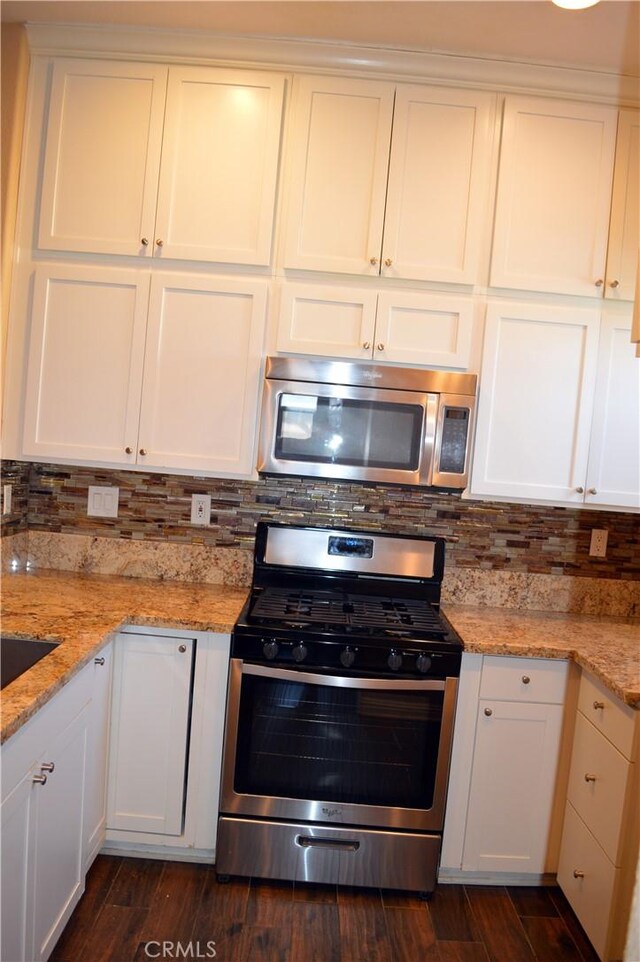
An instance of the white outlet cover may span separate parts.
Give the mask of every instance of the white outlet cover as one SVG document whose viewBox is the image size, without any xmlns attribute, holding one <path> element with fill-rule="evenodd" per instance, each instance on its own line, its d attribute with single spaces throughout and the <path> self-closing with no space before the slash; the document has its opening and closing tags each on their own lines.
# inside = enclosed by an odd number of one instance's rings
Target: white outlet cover
<svg viewBox="0 0 640 962">
<path fill-rule="evenodd" d="M 119 496 L 119 487 L 105 486 L 89 486 L 88 491 L 88 496 L 87 515 L 97 517 L 118 518 Z"/>
<path fill-rule="evenodd" d="M 207 526 L 210 524 L 211 508 L 211 496 L 203 494 L 193 494 L 191 501 L 191 515 L 190 520 L 193 525 Z"/>
</svg>

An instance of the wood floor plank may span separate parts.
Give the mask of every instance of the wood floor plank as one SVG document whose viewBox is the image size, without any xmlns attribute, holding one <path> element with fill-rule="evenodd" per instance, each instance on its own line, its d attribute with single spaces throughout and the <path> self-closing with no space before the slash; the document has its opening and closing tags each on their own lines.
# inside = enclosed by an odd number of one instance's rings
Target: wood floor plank
<svg viewBox="0 0 640 962">
<path fill-rule="evenodd" d="M 382 901 L 385 908 L 409 908 L 417 910 L 423 910 L 428 903 L 413 892 L 408 892 L 386 889 L 381 889 L 381 895 Z"/>
<path fill-rule="evenodd" d="M 295 902 L 304 902 L 337 903 L 337 887 L 333 885 L 306 883 L 300 883 L 296 882 L 294 886 L 294 892 L 293 897 Z"/>
<path fill-rule="evenodd" d="M 489 957 L 483 942 L 452 941 L 438 941 L 436 944 L 440 958 L 440 962 L 489 962 Z"/>
<path fill-rule="evenodd" d="M 243 927 L 243 947 L 240 959 L 236 958 L 232 962 L 290 962 L 290 953 L 291 945 L 289 928 L 275 927 L 271 926 L 265 927 L 248 925 Z"/>
<path fill-rule="evenodd" d="M 178 862 L 167 862 L 149 906 L 148 920 L 142 932 L 142 938 L 159 942 L 168 941 L 187 943 L 191 941 L 206 879 L 209 873 L 208 866 L 204 865 Z"/>
<path fill-rule="evenodd" d="M 252 879 L 249 891 L 246 916 L 246 923 L 250 926 L 287 928 L 291 928 L 293 909 L 293 884 L 289 882 Z"/>
<path fill-rule="evenodd" d="M 338 890 L 338 903 L 340 926 L 340 937 L 342 962 L 393 962 L 390 950 L 385 914 L 379 890 L 371 889 L 356 889 L 340 886 Z"/>
<path fill-rule="evenodd" d="M 120 906 L 148 908 L 153 898 L 163 872 L 165 862 L 153 859 L 129 858 L 123 858 L 120 870 L 115 879 L 108 896 L 108 904 Z"/>
<path fill-rule="evenodd" d="M 519 918 L 504 887 L 474 886 L 464 886 L 480 941 L 484 942 L 491 962 L 532 962 L 535 958 Z"/>
<path fill-rule="evenodd" d="M 247 941 L 244 923 L 236 921 L 229 922 L 219 921 L 214 925 L 200 926 L 200 920 L 197 920 L 192 935 L 192 943 L 194 947 L 194 954 L 198 946 L 202 957 L 209 951 L 209 947 L 212 942 L 216 962 L 244 962 L 247 946 Z"/>
<path fill-rule="evenodd" d="M 389 941 L 391 959 L 395 962 L 441 962 L 439 953 L 436 944 L 436 939 L 432 923 L 427 909 L 424 905 L 421 913 L 411 908 L 385 908 L 385 917 Z"/>
<path fill-rule="evenodd" d="M 429 904 L 429 909 L 437 939 L 440 940 L 462 942 L 479 940 L 463 885 L 438 885 Z"/>
<path fill-rule="evenodd" d="M 337 905 L 324 902 L 298 902 L 294 904 L 291 940 L 291 962 L 341 962 L 339 911 Z"/>
<path fill-rule="evenodd" d="M 54 949 L 50 961 L 54 962 L 58 959 L 80 959 L 84 957 L 83 948 L 97 920 L 99 914 L 107 900 L 110 889 L 121 866 L 122 859 L 110 856 L 98 856 L 87 874 L 85 891 L 73 914 L 73 924 L 67 925 Z"/>
<path fill-rule="evenodd" d="M 551 889 L 542 887 L 516 886 L 509 886 L 507 891 L 517 913 L 521 917 L 558 917 L 558 911 L 551 897 Z"/>
<path fill-rule="evenodd" d="M 205 879 L 198 914 L 204 927 L 215 927 L 216 923 L 244 922 L 246 918 L 248 900 L 250 888 L 250 883 L 248 879 L 233 879 L 225 883 L 218 882 L 214 868 L 210 866 Z"/>
<path fill-rule="evenodd" d="M 58 958 L 60 962 L 78 962 L 85 959 L 94 962 L 132 962 L 138 955 L 138 950 L 141 944 L 140 934 L 149 910 L 139 907 L 104 905 L 82 950 L 82 954 Z"/>
<path fill-rule="evenodd" d="M 521 920 L 538 962 L 582 962 L 579 950 L 560 917 L 552 918 L 539 916 L 535 917 L 523 917 Z"/>
<path fill-rule="evenodd" d="M 583 962 L 599 962 L 599 958 L 593 948 L 567 900 L 560 888 L 552 888 L 550 895 L 566 927 L 577 947 Z"/>
</svg>

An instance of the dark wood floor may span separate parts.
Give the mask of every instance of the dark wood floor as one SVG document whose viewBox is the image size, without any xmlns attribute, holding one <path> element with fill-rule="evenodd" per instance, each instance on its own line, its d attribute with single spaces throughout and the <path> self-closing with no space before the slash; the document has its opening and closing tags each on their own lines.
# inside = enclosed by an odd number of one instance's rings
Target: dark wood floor
<svg viewBox="0 0 640 962">
<path fill-rule="evenodd" d="M 54 962 L 145 962 L 150 958 L 210 958 L 214 941 L 216 962 L 535 962 L 599 962 L 559 889 L 439 885 L 429 904 L 402 893 L 274 882 L 234 880 L 227 884 L 218 884 L 213 866 L 99 856 L 89 874 L 85 893 L 50 958 Z"/>
</svg>

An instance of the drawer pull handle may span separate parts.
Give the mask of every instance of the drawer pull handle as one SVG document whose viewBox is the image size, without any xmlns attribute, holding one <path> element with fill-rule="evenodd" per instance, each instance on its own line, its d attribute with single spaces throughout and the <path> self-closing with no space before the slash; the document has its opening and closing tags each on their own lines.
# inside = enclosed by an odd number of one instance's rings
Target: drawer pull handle
<svg viewBox="0 0 640 962">
<path fill-rule="evenodd" d="M 522 675 L 522 682 L 524 685 L 528 685 L 531 681 L 530 676 L 526 675 Z"/>
<path fill-rule="evenodd" d="M 596 776 L 591 774 L 586 773 L 584 777 L 585 782 L 589 783 L 590 782 L 596 782 Z"/>
<path fill-rule="evenodd" d="M 37 774 L 32 777 L 32 781 L 42 785 L 46 784 L 47 780 L 47 776 L 44 774 Z"/>
<path fill-rule="evenodd" d="M 600 701 L 595 700 L 593 703 L 593 708 L 596 710 L 603 710 L 605 707 L 605 703 Z"/>
<path fill-rule="evenodd" d="M 337 838 L 332 838 L 310 837 L 300 835 L 296 837 L 296 844 L 303 848 L 318 848 L 331 849 L 341 851 L 357 852 L 361 843 L 357 840 L 352 840 Z"/>
<path fill-rule="evenodd" d="M 94 664 L 101 666 L 105 665 L 105 658 L 101 656 L 102 657 L 98 657 L 94 658 Z"/>
<path fill-rule="evenodd" d="M 41 764 L 41 772 L 45 772 L 52 773 L 55 769 L 55 762 L 49 762 Z"/>
<path fill-rule="evenodd" d="M 579 870 L 575 869 L 573 872 L 573 877 L 576 879 L 582 879 L 585 877 L 583 872 Z"/>
<path fill-rule="evenodd" d="M 493 713 L 491 708 L 485 708 L 484 711 L 485 716 L 489 717 L 492 716 L 492 712 Z"/>
</svg>

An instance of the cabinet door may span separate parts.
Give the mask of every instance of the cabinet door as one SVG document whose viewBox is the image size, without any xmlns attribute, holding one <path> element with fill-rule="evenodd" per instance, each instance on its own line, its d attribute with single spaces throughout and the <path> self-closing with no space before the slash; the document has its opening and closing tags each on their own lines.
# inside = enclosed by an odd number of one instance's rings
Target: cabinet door
<svg viewBox="0 0 640 962">
<path fill-rule="evenodd" d="M 276 74 L 193 67 L 172 67 L 170 71 L 157 211 L 155 253 L 163 256 L 241 264 L 268 265 L 270 261 L 284 87 L 284 79 Z"/>
<path fill-rule="evenodd" d="M 141 452 L 139 463 L 217 472 L 250 473 L 253 467 L 253 448 L 260 376 L 260 365 L 266 309 L 267 284 L 259 281 L 232 280 L 158 273 L 154 275 L 151 287 L 139 440 Z"/>
<path fill-rule="evenodd" d="M 474 305 L 472 300 L 459 295 L 446 294 L 408 293 L 393 291 L 379 294 L 378 299 L 374 355 L 375 359 L 422 365 L 432 365 L 468 369 L 472 340 Z"/>
<path fill-rule="evenodd" d="M 160 157 L 167 70 L 156 65 L 104 60 L 60 60 L 54 64 L 43 177 L 38 245 L 42 248 L 120 254 L 150 254 L 151 244 L 145 247 L 142 238 L 152 241 Z"/>
<path fill-rule="evenodd" d="M 132 464 L 137 437 L 149 278 L 130 270 L 59 265 L 41 265 L 35 273 L 27 381 L 23 452 L 28 455 L 73 459 L 77 462 L 93 460 Z"/>
<path fill-rule="evenodd" d="M 41 763 L 51 763 L 54 767 L 47 775 L 47 784 L 34 786 L 33 842 L 34 850 L 33 872 L 34 962 L 48 958 L 84 889 L 83 840 L 83 818 L 87 741 L 88 705 L 53 741 Z"/>
<path fill-rule="evenodd" d="M 193 640 L 158 636 L 139 636 L 122 634 L 117 637 L 115 644 L 113 694 L 108 785 L 107 828 L 178 836 L 182 832 L 191 695 L 191 679 L 195 644 Z"/>
<path fill-rule="evenodd" d="M 619 118 L 612 200 L 607 265 L 607 280 L 605 296 L 609 298 L 629 300 L 634 299 L 640 229 L 640 112 L 633 110 L 621 110 Z"/>
<path fill-rule="evenodd" d="M 491 699 L 479 701 L 478 718 L 462 869 L 471 871 L 543 873 L 547 870 L 547 849 L 551 819 L 563 713 L 562 705 L 496 701 Z"/>
<path fill-rule="evenodd" d="M 617 113 L 614 107 L 521 97 L 507 97 L 505 104 L 490 283 L 495 286 L 580 295 L 602 296 L 611 194 Z"/>
<path fill-rule="evenodd" d="M 106 801 L 109 731 L 111 692 L 113 646 L 109 645 L 94 658 L 93 671 L 92 697 L 88 722 L 88 743 L 84 819 L 84 869 L 86 873 L 104 843 L 106 821 Z"/>
<path fill-rule="evenodd" d="M 286 284 L 282 286 L 281 294 L 277 346 L 278 351 L 284 352 L 347 358 L 372 358 L 376 316 L 376 293 L 372 291 L 311 285 Z"/>
<path fill-rule="evenodd" d="M 600 310 L 497 302 L 489 303 L 486 323 L 471 493 L 510 497 L 582 502 L 586 475 L 598 341 Z"/>
<path fill-rule="evenodd" d="M 28 923 L 31 905 L 29 886 L 29 870 L 33 857 L 31 845 L 30 825 L 34 792 L 38 787 L 33 784 L 30 770 L 3 801 L 0 811 L 0 821 L 2 844 L 0 848 L 1 860 L 1 884 L 0 888 L 1 906 L 1 959 L 10 962 L 29 962 L 33 958 L 32 947 L 32 927 Z"/>
<path fill-rule="evenodd" d="M 491 123 L 495 101 L 494 94 L 433 87 L 399 85 L 396 94 L 382 257 L 382 273 L 389 276 L 471 284 L 478 281 L 479 259 L 491 188 Z"/>
<path fill-rule="evenodd" d="M 378 275 L 379 271 L 394 93 L 393 85 L 382 82 L 324 77 L 298 77 L 294 89 L 295 102 L 291 151 L 292 155 L 286 236 L 285 267 L 362 274 Z"/>
<path fill-rule="evenodd" d="M 602 318 L 594 411 L 587 477 L 586 502 L 640 508 L 640 362 L 635 355 L 635 345 L 630 342 L 630 319 L 606 314 Z"/>
</svg>

